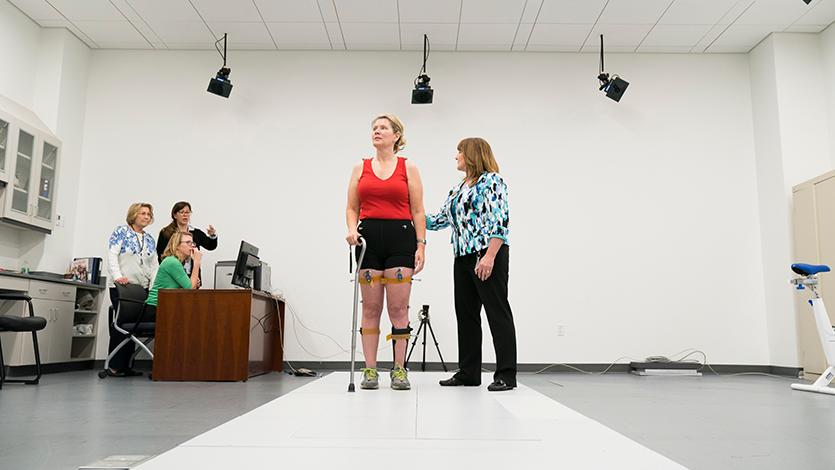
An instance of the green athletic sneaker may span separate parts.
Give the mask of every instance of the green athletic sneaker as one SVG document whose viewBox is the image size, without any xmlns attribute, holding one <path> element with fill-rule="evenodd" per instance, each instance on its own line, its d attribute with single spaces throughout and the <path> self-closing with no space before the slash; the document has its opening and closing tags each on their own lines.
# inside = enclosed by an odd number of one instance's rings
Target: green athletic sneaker
<svg viewBox="0 0 835 470">
<path fill-rule="evenodd" d="M 390 371 L 391 384 L 391 388 L 395 390 L 410 390 L 410 383 L 408 379 L 407 372 L 402 366 L 397 366 Z"/>
<path fill-rule="evenodd" d="M 379 382 L 378 373 L 376 369 L 372 368 L 362 368 L 363 375 L 363 379 L 361 383 L 361 389 L 379 389 Z"/>
</svg>

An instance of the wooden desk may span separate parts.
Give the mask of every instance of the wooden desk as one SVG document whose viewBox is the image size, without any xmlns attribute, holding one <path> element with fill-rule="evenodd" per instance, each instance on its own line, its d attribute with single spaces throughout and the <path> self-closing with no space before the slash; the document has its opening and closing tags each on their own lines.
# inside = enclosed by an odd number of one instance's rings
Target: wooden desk
<svg viewBox="0 0 835 470">
<path fill-rule="evenodd" d="M 284 319 L 284 303 L 268 295 L 246 289 L 210 290 L 164 289 L 159 291 L 152 377 L 156 381 L 244 381 L 253 376 L 283 369 L 283 353 L 282 346 Z"/>
</svg>

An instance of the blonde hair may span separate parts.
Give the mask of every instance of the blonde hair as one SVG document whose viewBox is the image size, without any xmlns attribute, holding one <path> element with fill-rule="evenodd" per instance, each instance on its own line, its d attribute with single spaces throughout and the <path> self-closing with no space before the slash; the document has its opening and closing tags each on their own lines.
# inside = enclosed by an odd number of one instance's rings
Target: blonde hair
<svg viewBox="0 0 835 470">
<path fill-rule="evenodd" d="M 142 208 L 148 208 L 151 218 L 150 222 L 152 223 L 154 219 L 152 204 L 148 203 L 141 202 L 139 203 L 135 203 L 130 205 L 126 216 L 126 220 L 127 224 L 132 226 L 135 222 Z"/>
<path fill-rule="evenodd" d="M 488 172 L 499 173 L 499 167 L 495 159 L 491 148 L 487 141 L 481 138 L 475 137 L 462 139 L 457 146 L 457 150 L 463 153 L 466 167 L 466 175 L 465 179 L 474 180 L 480 177 L 483 173 Z"/>
<path fill-rule="evenodd" d="M 377 120 L 385 119 L 389 121 L 392 127 L 393 132 L 400 134 L 400 138 L 393 144 L 394 154 L 406 147 L 405 129 L 401 120 L 393 114 L 383 114 L 376 117 L 372 120 L 372 127 Z"/>
<path fill-rule="evenodd" d="M 170 256 L 176 256 L 179 260 L 179 256 L 177 256 L 177 248 L 182 241 L 183 241 L 183 237 L 187 236 L 193 239 L 192 233 L 182 232 L 174 232 L 171 236 L 167 245 L 166 246 L 162 256 L 163 259 Z"/>
</svg>

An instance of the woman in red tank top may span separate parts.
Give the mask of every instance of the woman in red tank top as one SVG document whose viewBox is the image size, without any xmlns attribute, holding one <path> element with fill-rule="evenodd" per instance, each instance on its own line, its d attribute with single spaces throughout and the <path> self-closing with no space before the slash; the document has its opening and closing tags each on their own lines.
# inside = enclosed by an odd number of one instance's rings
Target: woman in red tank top
<svg viewBox="0 0 835 470">
<path fill-rule="evenodd" d="M 403 123 L 395 116 L 388 114 L 376 117 L 372 123 L 372 142 L 376 150 L 376 156 L 361 161 L 354 166 L 349 184 L 346 217 L 348 232 L 346 239 L 350 245 L 356 245 L 361 235 L 367 246 L 360 272 L 362 303 L 361 335 L 365 365 L 361 389 L 375 389 L 379 387 L 376 358 L 379 344 L 381 314 L 384 300 L 389 314 L 394 352 L 394 367 L 390 373 L 392 389 L 408 390 L 410 386 L 404 364 L 410 332 L 408 310 L 412 275 L 421 271 L 424 263 L 426 228 L 422 185 L 417 167 L 407 159 L 395 154 L 405 146 Z"/>
</svg>

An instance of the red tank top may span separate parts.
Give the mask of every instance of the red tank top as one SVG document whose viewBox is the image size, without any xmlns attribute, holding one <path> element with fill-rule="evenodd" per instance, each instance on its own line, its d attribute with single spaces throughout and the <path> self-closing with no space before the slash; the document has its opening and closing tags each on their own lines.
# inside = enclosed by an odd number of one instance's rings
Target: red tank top
<svg viewBox="0 0 835 470">
<path fill-rule="evenodd" d="M 369 219 L 385 219 L 412 220 L 409 199 L 408 181 L 405 162 L 406 158 L 398 156 L 394 173 L 388 179 L 382 180 L 373 171 L 371 159 L 363 159 L 363 170 L 358 182 L 358 194 L 360 202 L 360 220 Z"/>
</svg>

